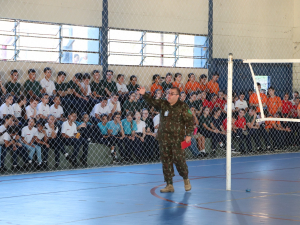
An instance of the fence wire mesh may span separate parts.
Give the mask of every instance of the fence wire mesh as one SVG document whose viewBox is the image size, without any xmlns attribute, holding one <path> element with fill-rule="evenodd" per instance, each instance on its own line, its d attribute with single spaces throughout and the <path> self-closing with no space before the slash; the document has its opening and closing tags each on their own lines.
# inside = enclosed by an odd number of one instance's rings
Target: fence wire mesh
<svg viewBox="0 0 300 225">
<path fill-rule="evenodd" d="M 185 149 L 186 159 L 199 160 L 225 157 L 227 115 L 227 58 L 229 53 L 234 53 L 233 77 L 233 115 L 232 156 L 268 154 L 299 150 L 298 122 L 268 122 L 258 123 L 254 120 L 260 117 L 254 92 L 254 85 L 249 66 L 243 63 L 242 59 L 287 59 L 300 57 L 297 49 L 300 42 L 298 19 L 300 12 L 297 1 L 268 0 L 260 1 L 216 0 L 186 1 L 94 0 L 54 1 L 50 2 L 30 0 L 1 1 L 0 36 L 0 51 L 1 99 L 0 118 L 3 124 L 0 129 L 1 174 L 24 173 L 40 171 L 160 162 L 159 146 L 156 136 L 159 125 L 160 111 L 149 105 L 137 91 L 138 86 L 143 86 L 156 99 L 167 99 L 170 88 L 174 86 L 180 89 L 180 101 L 184 101 L 190 107 L 194 121 L 194 132 L 191 146 Z M 272 64 L 252 64 L 263 97 L 265 114 L 271 117 L 299 118 L 299 100 L 298 95 L 300 67 L 298 63 L 286 63 Z"/>
</svg>

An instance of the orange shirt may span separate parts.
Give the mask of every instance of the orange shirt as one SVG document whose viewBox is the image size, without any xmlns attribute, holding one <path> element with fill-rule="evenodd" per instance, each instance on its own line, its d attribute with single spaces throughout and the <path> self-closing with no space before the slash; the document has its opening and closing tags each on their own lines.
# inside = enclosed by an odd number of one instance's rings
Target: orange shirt
<svg viewBox="0 0 300 225">
<path fill-rule="evenodd" d="M 153 84 L 151 87 L 151 95 L 154 96 L 155 90 L 159 89 L 162 90 L 162 94 L 163 93 L 163 89 L 161 85 L 154 83 Z"/>
<path fill-rule="evenodd" d="M 250 96 L 249 103 L 252 104 L 258 104 L 258 100 L 257 95 L 258 94 L 254 93 Z M 267 103 L 268 100 L 266 95 L 262 93 L 260 93 L 261 100 L 262 104 Z M 260 110 L 258 106 L 256 112 L 260 112 Z"/>
<path fill-rule="evenodd" d="M 178 87 L 180 89 L 180 92 L 184 91 L 183 90 L 183 88 L 178 86 L 180 86 L 180 85 L 182 84 L 175 81 L 172 83 L 173 87 Z"/>
<path fill-rule="evenodd" d="M 207 88 L 208 88 L 210 93 L 213 93 L 218 94 L 219 90 L 219 84 L 217 82 L 213 82 L 211 79 L 207 84 Z"/>
<path fill-rule="evenodd" d="M 202 91 L 206 91 L 207 89 L 207 88 L 206 84 L 200 84 L 199 82 L 199 89 Z"/>
<path fill-rule="evenodd" d="M 273 129 L 275 124 L 279 125 L 280 123 L 280 121 L 265 121 L 265 126 L 266 124 L 265 129 Z M 269 117 L 267 118 L 271 118 L 273 117 Z"/>
<path fill-rule="evenodd" d="M 188 81 L 185 86 L 185 90 L 186 94 L 188 94 L 190 90 L 194 92 L 196 92 L 199 88 L 200 90 L 200 84 L 197 82 L 196 81 L 192 83 L 191 81 Z"/>
<path fill-rule="evenodd" d="M 281 101 L 280 97 L 276 96 L 272 97 L 270 97 L 267 102 L 267 104 L 268 110 L 271 115 L 274 115 L 282 105 L 282 101 Z"/>
<path fill-rule="evenodd" d="M 300 104 L 298 104 L 297 109 L 300 109 Z"/>
</svg>

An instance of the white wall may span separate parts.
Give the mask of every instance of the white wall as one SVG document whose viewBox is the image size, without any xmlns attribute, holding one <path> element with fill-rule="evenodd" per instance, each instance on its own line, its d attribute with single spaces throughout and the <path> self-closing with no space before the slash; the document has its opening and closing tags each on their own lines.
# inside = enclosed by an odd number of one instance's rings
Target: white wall
<svg viewBox="0 0 300 225">
<path fill-rule="evenodd" d="M 109 0 L 109 26 L 116 28 L 137 29 L 155 31 L 175 32 L 195 34 L 207 34 L 208 12 L 208 0 Z"/>
<path fill-rule="evenodd" d="M 83 25 L 96 26 L 102 26 L 102 0 L 0 0 L 0 16 L 4 18 L 11 18 L 28 20 L 48 22 L 71 24 Z"/>
<path fill-rule="evenodd" d="M 213 57 L 218 58 L 227 58 L 229 53 L 233 53 L 234 57 L 238 59 L 249 58 L 292 58 L 293 50 L 293 44 L 292 40 L 293 34 L 294 19 L 293 14 L 294 0 L 214 0 L 214 49 Z"/>
</svg>

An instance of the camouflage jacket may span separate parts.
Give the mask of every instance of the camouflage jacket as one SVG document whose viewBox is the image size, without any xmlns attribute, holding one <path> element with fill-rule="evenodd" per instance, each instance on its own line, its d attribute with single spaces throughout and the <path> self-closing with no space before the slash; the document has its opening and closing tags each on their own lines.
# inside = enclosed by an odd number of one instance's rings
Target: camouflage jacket
<svg viewBox="0 0 300 225">
<path fill-rule="evenodd" d="M 159 110 L 160 114 L 160 121 L 158 130 L 158 134 L 157 138 L 161 141 L 163 140 L 168 142 L 169 141 L 173 141 L 177 140 L 183 141 L 185 135 L 191 136 L 194 130 L 193 125 L 193 118 L 192 113 L 189 108 L 187 104 L 178 100 L 172 107 L 167 100 L 157 99 L 153 99 L 150 94 L 146 94 L 142 96 L 146 102 L 154 107 Z"/>
</svg>

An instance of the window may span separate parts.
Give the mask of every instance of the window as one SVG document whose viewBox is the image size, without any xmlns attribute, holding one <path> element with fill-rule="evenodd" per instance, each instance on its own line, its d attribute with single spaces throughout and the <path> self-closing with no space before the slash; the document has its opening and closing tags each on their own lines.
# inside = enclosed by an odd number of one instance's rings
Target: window
<svg viewBox="0 0 300 225">
<path fill-rule="evenodd" d="M 109 57 L 108 64 L 131 65 L 158 66 L 179 67 L 198 67 L 205 68 L 208 56 L 207 51 L 207 37 L 205 36 L 186 35 L 176 34 L 169 34 L 153 32 L 110 29 L 109 32 Z"/>
<path fill-rule="evenodd" d="M 266 94 L 268 90 L 268 89 L 270 86 L 270 76 L 258 75 L 255 76 L 256 82 L 257 82 L 261 84 L 261 91 L 262 91 Z M 254 88 L 255 90 L 255 87 Z"/>
<path fill-rule="evenodd" d="M 101 28 L 64 25 L 57 24 L 37 23 L 18 20 L 0 20 L 0 60 L 19 60 L 38 61 L 55 62 L 68 63 L 99 64 L 99 53 L 100 39 L 99 34 Z"/>
</svg>

